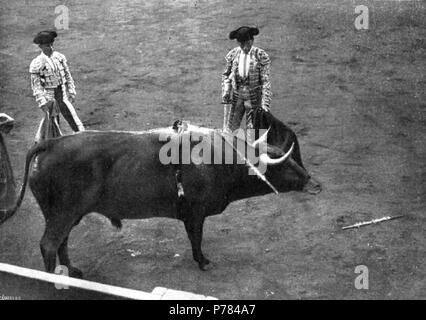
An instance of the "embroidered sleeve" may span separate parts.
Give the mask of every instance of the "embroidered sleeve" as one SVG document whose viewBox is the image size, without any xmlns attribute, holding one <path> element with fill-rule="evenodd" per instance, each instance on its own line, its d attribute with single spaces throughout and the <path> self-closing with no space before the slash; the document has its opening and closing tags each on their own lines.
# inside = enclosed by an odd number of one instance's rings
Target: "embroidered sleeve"
<svg viewBox="0 0 426 320">
<path fill-rule="evenodd" d="M 222 97 L 227 93 L 231 93 L 232 84 L 232 80 L 230 76 L 232 72 L 233 61 L 235 56 L 236 51 L 236 47 L 227 54 L 225 58 L 226 64 L 224 70 L 222 74 Z M 227 101 L 223 100 L 222 103 L 230 103 L 230 96 Z"/>
<path fill-rule="evenodd" d="M 66 59 L 64 55 L 62 55 L 61 63 L 63 64 L 65 75 L 67 89 L 69 94 L 71 94 L 76 95 L 76 91 L 74 81 L 71 75 L 71 73 Z"/>
<path fill-rule="evenodd" d="M 40 76 L 41 63 L 39 59 L 35 59 L 31 62 L 29 70 L 31 77 L 31 87 L 34 95 L 39 107 L 40 107 L 46 103 L 47 101 L 46 93 L 42 83 L 41 74 Z"/>
<path fill-rule="evenodd" d="M 262 107 L 268 109 L 270 108 L 271 97 L 272 97 L 270 77 L 270 63 L 271 65 L 270 59 L 267 53 L 263 50 L 259 50 L 260 75 L 262 88 Z"/>
</svg>

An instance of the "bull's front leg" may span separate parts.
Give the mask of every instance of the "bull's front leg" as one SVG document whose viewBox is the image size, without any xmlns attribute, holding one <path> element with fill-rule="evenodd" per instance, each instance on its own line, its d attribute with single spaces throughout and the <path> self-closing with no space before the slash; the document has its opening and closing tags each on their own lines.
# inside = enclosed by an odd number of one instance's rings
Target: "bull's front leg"
<svg viewBox="0 0 426 320">
<path fill-rule="evenodd" d="M 203 217 L 193 215 L 184 220 L 185 227 L 192 246 L 193 257 L 195 261 L 199 263 L 199 268 L 204 271 L 206 271 L 206 266 L 211 262 L 206 258 L 204 257 L 201 249 L 201 245 L 203 232 L 203 226 L 205 218 Z"/>
</svg>

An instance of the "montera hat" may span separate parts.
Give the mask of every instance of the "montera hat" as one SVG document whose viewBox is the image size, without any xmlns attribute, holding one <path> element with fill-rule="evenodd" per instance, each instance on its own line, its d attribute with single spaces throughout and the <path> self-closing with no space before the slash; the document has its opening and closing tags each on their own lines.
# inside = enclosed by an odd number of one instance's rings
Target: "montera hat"
<svg viewBox="0 0 426 320">
<path fill-rule="evenodd" d="M 54 31 L 50 30 L 46 30 L 38 33 L 33 40 L 34 43 L 39 45 L 42 44 L 48 44 L 53 43 L 55 38 L 57 37 L 57 33 Z"/>
<path fill-rule="evenodd" d="M 241 42 L 253 39 L 253 37 L 259 34 L 259 29 L 255 27 L 253 27 L 243 26 L 233 31 L 228 35 L 231 40 L 235 39 L 239 42 Z"/>
</svg>

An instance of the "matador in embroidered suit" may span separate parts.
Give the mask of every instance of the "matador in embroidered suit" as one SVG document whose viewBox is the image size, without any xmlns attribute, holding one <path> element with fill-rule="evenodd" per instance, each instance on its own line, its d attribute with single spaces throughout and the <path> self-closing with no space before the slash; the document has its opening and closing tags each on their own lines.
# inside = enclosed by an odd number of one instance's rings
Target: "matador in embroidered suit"
<svg viewBox="0 0 426 320">
<path fill-rule="evenodd" d="M 58 34 L 54 31 L 43 31 L 38 33 L 34 39 L 34 43 L 38 44 L 42 52 L 30 64 L 29 71 L 31 75 L 31 85 L 34 95 L 39 107 L 45 112 L 45 116 L 42 120 L 36 135 L 36 142 L 46 138 L 46 131 L 44 128 L 47 124 L 49 117 L 53 118 L 60 135 L 59 122 L 58 124 L 60 112 L 74 132 L 83 131 L 84 127 L 77 115 L 72 103 L 75 99 L 76 93 L 74 82 L 69 69 L 66 58 L 63 54 L 53 50 L 52 46 L 54 39 Z"/>
<path fill-rule="evenodd" d="M 267 53 L 263 49 L 253 46 L 253 37 L 259 33 L 258 28 L 248 27 L 242 27 L 230 32 L 229 39 L 236 39 L 240 46 L 233 49 L 225 56 L 226 66 L 222 76 L 222 103 L 225 104 L 224 127 L 224 131 L 233 131 L 239 128 L 245 112 L 247 120 L 247 129 L 253 129 L 253 113 L 256 108 L 261 108 L 269 112 L 271 98 L 270 67 L 270 59 Z M 252 138 L 247 130 L 248 139 Z"/>
</svg>

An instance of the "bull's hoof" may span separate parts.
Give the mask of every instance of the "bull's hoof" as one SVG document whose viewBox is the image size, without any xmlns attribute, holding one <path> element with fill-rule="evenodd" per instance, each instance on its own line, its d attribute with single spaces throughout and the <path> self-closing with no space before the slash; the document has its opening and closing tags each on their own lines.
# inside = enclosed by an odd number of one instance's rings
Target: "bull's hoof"
<svg viewBox="0 0 426 320">
<path fill-rule="evenodd" d="M 202 261 L 200 262 L 199 263 L 199 267 L 202 271 L 206 271 L 210 268 L 206 268 L 208 267 L 206 266 L 210 264 L 210 261 L 207 259 L 203 257 Z"/>
<path fill-rule="evenodd" d="M 69 276 L 74 278 L 81 279 L 83 278 L 83 274 L 82 271 L 77 268 L 70 266 L 68 268 Z"/>
<path fill-rule="evenodd" d="M 310 178 L 306 184 L 303 189 L 304 192 L 315 195 L 321 192 L 322 191 L 322 187 L 320 183 L 312 178 Z"/>
</svg>

